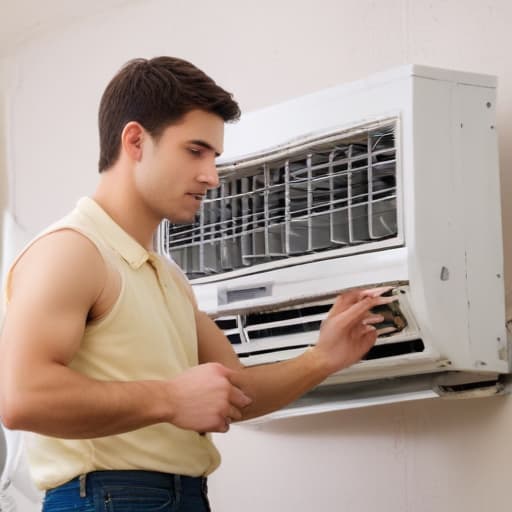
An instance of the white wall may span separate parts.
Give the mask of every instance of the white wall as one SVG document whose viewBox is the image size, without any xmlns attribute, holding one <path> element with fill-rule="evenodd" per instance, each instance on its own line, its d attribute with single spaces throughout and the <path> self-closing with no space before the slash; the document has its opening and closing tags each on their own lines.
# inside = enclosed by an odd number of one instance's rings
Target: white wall
<svg viewBox="0 0 512 512">
<path fill-rule="evenodd" d="M 312 2 L 293 0 L 246 2 L 226 0 L 192 2 L 155 0 L 132 4 L 77 22 L 22 46 L 6 60 L 8 119 L 5 128 L 11 210 L 28 233 L 33 233 L 68 210 L 79 196 L 93 191 L 96 180 L 97 144 L 96 115 L 99 98 L 108 80 L 124 61 L 136 56 L 175 55 L 190 59 L 236 95 L 246 111 L 408 62 L 496 74 L 499 78 L 498 122 L 502 179 L 507 288 L 512 288 L 512 149 L 507 142 L 512 134 L 512 65 L 510 60 L 512 5 L 508 0 L 342 0 L 319 0 Z M 512 421 L 512 403 L 509 397 L 458 402 L 427 401 L 321 415 L 305 419 L 285 420 L 256 429 L 234 425 L 229 435 L 216 437 L 224 456 L 224 465 L 211 479 L 211 494 L 215 509 L 224 512 L 339 510 L 354 512 L 429 512 L 433 510 L 476 512 L 509 507 L 508 488 L 512 446 L 508 435 Z"/>
<path fill-rule="evenodd" d="M 7 207 L 8 201 L 8 193 L 7 170 L 6 152 L 5 119 L 6 114 L 5 109 L 7 99 L 6 98 L 5 89 L 7 78 L 4 68 L 4 62 L 0 60 L 0 212 L 4 212 Z M 0 236 L 0 270 L 2 265 L 3 243 L 3 237 Z M 2 224 L 0 220 L 0 235 L 2 230 Z M 0 315 L 2 310 L 0 305 Z M 2 275 L 0 271 L 0 280 Z"/>
</svg>

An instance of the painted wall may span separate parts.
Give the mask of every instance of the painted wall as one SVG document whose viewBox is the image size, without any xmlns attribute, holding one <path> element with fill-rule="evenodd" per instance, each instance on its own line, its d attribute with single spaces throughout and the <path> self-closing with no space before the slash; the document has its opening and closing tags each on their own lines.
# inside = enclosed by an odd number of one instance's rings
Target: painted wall
<svg viewBox="0 0 512 512">
<path fill-rule="evenodd" d="M 8 200 L 7 162 L 7 142 L 5 134 L 6 120 L 6 102 L 7 100 L 5 90 L 7 79 L 5 69 L 5 62 L 0 59 L 0 212 L 4 212 L 7 210 Z M 0 270 L 2 265 L 2 258 L 4 246 L 3 240 L 3 236 L 0 236 Z M 3 230 L 3 223 L 0 221 L 0 234 Z M 0 273 L 0 277 L 4 274 Z"/>
<path fill-rule="evenodd" d="M 187 2 L 183 0 L 150 0 L 129 4 L 68 25 L 25 44 L 3 60 L 5 75 L 6 120 L 1 131 L 7 161 L 0 183 L 9 182 L 9 209 L 19 226 L 20 238 L 31 235 L 71 208 L 78 197 L 93 191 L 96 181 L 97 144 L 96 115 L 100 95 L 111 75 L 130 57 L 169 54 L 187 58 L 208 72 L 224 87 L 234 92 L 247 111 L 408 62 L 494 74 L 499 76 L 498 109 L 507 288 L 512 290 L 512 148 L 507 142 L 512 135 L 512 65 L 510 61 L 512 4 L 506 0 L 382 0 L 259 1 L 251 3 L 228 0 Z M 335 510 L 355 512 L 429 512 L 433 510 L 474 512 L 507 508 L 511 449 L 509 433 L 512 422 L 512 400 L 508 397 L 455 402 L 426 401 L 320 415 L 306 419 L 284 420 L 258 428 L 234 426 L 229 435 L 215 437 L 224 455 L 224 465 L 211 478 L 211 497 L 216 510 L 228 512 Z"/>
</svg>

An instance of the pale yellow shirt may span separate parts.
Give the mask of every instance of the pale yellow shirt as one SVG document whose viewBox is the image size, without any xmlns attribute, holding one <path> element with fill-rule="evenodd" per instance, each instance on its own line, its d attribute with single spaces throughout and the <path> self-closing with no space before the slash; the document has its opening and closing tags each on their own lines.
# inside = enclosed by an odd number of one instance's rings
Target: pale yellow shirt
<svg viewBox="0 0 512 512">
<path fill-rule="evenodd" d="M 174 263 L 159 255 L 149 252 L 131 237 L 91 198 L 82 198 L 70 214 L 41 233 L 34 241 L 48 233 L 65 228 L 76 230 L 91 240 L 106 260 L 118 270 L 122 281 L 120 296 L 110 312 L 104 317 L 87 325 L 80 347 L 70 365 L 76 371 L 98 380 L 119 381 L 170 379 L 198 363 L 196 330 L 190 288 L 184 276 Z M 122 434 L 87 440 L 66 440 L 34 434 L 26 434 L 26 447 L 32 475 L 37 486 L 42 489 L 53 488 L 81 474 L 96 470 L 123 469 L 149 470 L 193 476 L 208 475 L 220 464 L 220 456 L 209 437 L 162 423 Z M 10 271 L 6 280 L 6 301 L 8 301 Z"/>
</svg>

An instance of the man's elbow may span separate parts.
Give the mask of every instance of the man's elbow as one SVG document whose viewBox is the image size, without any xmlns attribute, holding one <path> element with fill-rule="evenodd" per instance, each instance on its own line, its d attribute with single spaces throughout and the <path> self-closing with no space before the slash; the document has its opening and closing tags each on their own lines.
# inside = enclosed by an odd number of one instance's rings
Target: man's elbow
<svg viewBox="0 0 512 512">
<path fill-rule="evenodd" d="M 11 411 L 6 411 L 2 409 L 0 416 L 0 421 L 3 426 L 10 430 L 20 430 L 18 416 L 15 416 L 17 415 L 11 413 Z"/>
<path fill-rule="evenodd" d="M 7 393 L 2 392 L 0 395 L 0 421 L 5 427 L 11 430 L 22 430 L 26 429 L 27 423 L 27 414 L 21 398 L 16 396 L 11 396 Z"/>
</svg>

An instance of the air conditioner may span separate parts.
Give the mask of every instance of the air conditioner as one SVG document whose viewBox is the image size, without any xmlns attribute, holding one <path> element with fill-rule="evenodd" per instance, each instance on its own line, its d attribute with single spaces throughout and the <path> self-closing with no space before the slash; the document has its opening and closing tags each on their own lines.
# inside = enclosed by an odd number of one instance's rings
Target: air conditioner
<svg viewBox="0 0 512 512">
<path fill-rule="evenodd" d="M 218 163 L 220 187 L 209 192 L 193 225 L 161 224 L 158 235 L 159 251 L 173 258 L 191 279 L 200 307 L 211 315 L 230 340 L 245 365 L 268 364 L 295 356 L 317 341 L 319 326 L 338 292 L 357 287 L 392 285 L 399 300 L 385 310 L 386 325 L 395 326 L 395 332 L 381 337 L 361 362 L 329 377 L 323 384 L 272 417 L 434 396 L 478 396 L 503 392 L 502 376 L 510 372 L 510 355 L 506 330 L 497 136 L 495 127 L 496 81 L 495 77 L 419 66 L 405 66 L 356 82 L 324 90 L 244 115 L 239 123 L 226 127 L 225 155 Z"/>
</svg>

